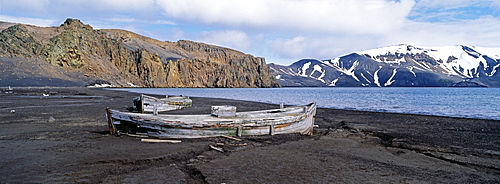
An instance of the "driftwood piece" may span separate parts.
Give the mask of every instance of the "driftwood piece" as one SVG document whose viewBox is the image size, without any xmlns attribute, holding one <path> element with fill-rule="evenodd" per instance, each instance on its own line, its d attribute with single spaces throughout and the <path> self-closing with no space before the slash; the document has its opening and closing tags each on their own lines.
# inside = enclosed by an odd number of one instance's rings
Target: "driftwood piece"
<svg viewBox="0 0 500 184">
<path fill-rule="evenodd" d="M 220 152 L 224 152 L 225 151 L 221 148 L 216 147 L 211 145 L 208 146 L 212 149 Z"/>
<path fill-rule="evenodd" d="M 141 142 L 159 143 L 180 143 L 183 141 L 177 140 L 167 140 L 151 139 L 141 139 Z"/>
<path fill-rule="evenodd" d="M 149 136 L 145 135 L 138 135 L 134 134 L 122 133 L 125 135 L 133 137 L 146 138 L 150 137 Z"/>
<path fill-rule="evenodd" d="M 234 146 L 246 146 L 249 144 L 245 143 L 241 143 L 243 144 L 229 144 L 227 145 Z"/>
<path fill-rule="evenodd" d="M 221 135 L 221 137 L 222 137 L 234 140 L 238 141 L 242 141 L 242 139 L 236 138 L 229 136 L 225 135 Z"/>
</svg>

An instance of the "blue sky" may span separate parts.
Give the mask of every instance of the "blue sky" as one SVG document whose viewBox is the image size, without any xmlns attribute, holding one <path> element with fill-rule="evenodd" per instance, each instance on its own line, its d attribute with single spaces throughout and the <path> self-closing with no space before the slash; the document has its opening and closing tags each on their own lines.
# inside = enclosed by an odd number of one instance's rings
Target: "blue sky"
<svg viewBox="0 0 500 184">
<path fill-rule="evenodd" d="M 0 21 L 22 23 L 45 27 L 58 26 L 67 18 L 75 18 L 97 29 L 117 28 L 131 31 L 163 41 L 192 40 L 227 47 L 260 57 L 265 57 L 267 62 L 288 65 L 302 58 L 329 59 L 352 52 L 404 43 L 419 46 L 439 46 L 465 44 L 473 46 L 490 47 L 500 47 L 500 0 L 0 0 Z"/>
</svg>

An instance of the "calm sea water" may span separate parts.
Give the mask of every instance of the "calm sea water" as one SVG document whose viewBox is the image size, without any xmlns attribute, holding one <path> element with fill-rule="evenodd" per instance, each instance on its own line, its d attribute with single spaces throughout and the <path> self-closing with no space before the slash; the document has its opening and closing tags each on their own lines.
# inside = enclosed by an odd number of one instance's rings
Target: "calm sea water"
<svg viewBox="0 0 500 184">
<path fill-rule="evenodd" d="M 500 88 L 387 88 L 350 88 L 333 87 L 329 88 L 121 88 L 113 90 L 120 90 L 141 93 L 165 95 L 180 95 L 198 97 L 205 97 L 222 98 L 263 102 L 279 104 L 284 103 L 288 105 L 300 105 L 307 104 L 311 102 L 317 102 L 318 106 L 324 108 L 345 109 L 369 111 L 419 114 L 458 117 L 500 120 Z"/>
</svg>

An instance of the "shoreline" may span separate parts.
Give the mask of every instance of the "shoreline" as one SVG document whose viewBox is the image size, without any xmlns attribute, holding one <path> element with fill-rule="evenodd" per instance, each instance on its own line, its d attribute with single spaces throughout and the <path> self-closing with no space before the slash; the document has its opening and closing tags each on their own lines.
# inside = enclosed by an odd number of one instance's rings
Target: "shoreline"
<svg viewBox="0 0 500 184">
<path fill-rule="evenodd" d="M 494 106 L 495 102 L 491 100 L 487 100 L 495 97 L 496 91 L 476 89 L 468 90 L 438 89 L 434 90 L 426 88 L 419 88 L 415 93 L 411 88 L 391 89 L 378 89 L 344 88 L 336 89 L 332 88 L 315 90 L 315 88 L 296 88 L 291 90 L 290 95 L 286 95 L 287 89 L 251 89 L 247 90 L 243 88 L 234 89 L 186 89 L 168 88 L 148 89 L 144 88 L 138 89 L 119 88 L 109 90 L 129 91 L 134 92 L 165 95 L 168 94 L 204 97 L 254 101 L 266 103 L 283 103 L 297 105 L 303 105 L 312 102 L 318 102 L 318 107 L 323 108 L 371 112 L 394 113 L 464 118 L 475 119 L 500 120 L 500 116 L 498 116 L 498 109 Z M 478 98 L 485 99 L 484 106 L 479 106 L 475 105 L 469 100 L 463 100 L 465 94 L 470 95 L 475 95 L 477 91 Z M 442 100 L 435 101 L 433 96 L 424 95 L 427 93 L 438 94 L 440 99 L 445 98 L 440 92 L 451 95 L 447 101 Z M 254 94 L 260 95 L 260 98 L 253 98 Z M 373 94 L 381 97 L 379 98 L 372 98 Z M 313 93 L 311 97 L 308 96 L 307 92 Z M 409 95 L 408 100 L 402 95 Z M 274 95 L 280 93 L 284 93 L 285 95 Z M 355 92 L 359 89 L 362 92 Z M 452 95 L 451 93 L 456 94 L 461 95 Z M 302 98 L 298 95 L 304 95 Z M 358 99 L 357 95 L 361 95 Z"/>
<path fill-rule="evenodd" d="M 4 155 L 2 165 L 11 166 L 0 169 L 0 182 L 11 183 L 40 182 L 44 183 L 63 182 L 109 183 L 170 181 L 177 183 L 306 182 L 324 183 L 339 182 L 365 182 L 392 183 L 396 182 L 451 183 L 494 183 L 500 180 L 500 120 L 492 120 L 379 112 L 318 108 L 314 132 L 313 136 L 303 136 L 295 134 L 243 137 L 241 142 L 219 137 L 204 139 L 180 139 L 181 143 L 145 143 L 134 137 L 109 135 L 103 109 L 107 107 L 123 111 L 126 105 L 131 106 L 136 93 L 93 88 L 65 87 L 61 88 L 31 88 L 0 95 L 0 154 Z M 210 105 L 232 105 L 238 107 L 238 111 L 258 110 L 280 107 L 273 104 L 236 100 L 193 97 L 193 106 L 186 109 L 168 112 L 175 114 L 210 113 Z M 223 153 L 210 149 L 209 145 L 217 145 L 223 149 Z M 37 98 L 22 98 L 32 95 Z"/>
<path fill-rule="evenodd" d="M 371 113 L 382 113 L 395 114 L 408 115 L 429 116 L 433 117 L 454 118 L 464 119 L 481 120 L 485 120 L 500 121 L 500 119 L 484 118 L 465 117 L 453 116 L 439 115 L 427 114 L 409 113 L 405 113 L 385 111 L 371 111 L 367 110 L 347 109 L 332 108 L 324 107 L 317 107 L 323 109 L 327 109 L 347 111 L 351 111 Z M 14 87 L 25 90 L 34 89 L 73 89 L 81 88 L 90 89 L 104 90 L 119 91 L 139 94 L 141 93 L 119 90 L 113 90 L 113 88 L 103 87 L 105 88 L 97 87 L 53 87 L 49 86 L 41 87 L 34 86 L 34 87 L 29 86 L 27 87 Z M 196 96 L 191 96 L 197 98 L 218 99 L 229 100 L 240 101 L 244 101 L 258 103 L 277 105 L 280 105 L 277 103 L 272 103 L 255 101 L 245 100 L 232 99 L 226 98 L 201 97 Z M 162 97 L 162 95 L 147 93 L 143 93 L 145 94 L 153 96 Z M 448 88 L 463 88 L 461 87 L 445 87 Z M 435 88 L 444 88 L 442 87 L 432 87 Z M 9 88 L 7 87 L 1 87 L 4 88 Z M 475 88 L 480 88 L 478 87 L 472 87 Z M 133 87 L 129 88 L 133 89 Z M 5 89 L 2 90 L 5 91 Z M 124 87 L 119 87 L 122 88 Z M 287 87 L 282 87 L 285 88 Z"/>
</svg>

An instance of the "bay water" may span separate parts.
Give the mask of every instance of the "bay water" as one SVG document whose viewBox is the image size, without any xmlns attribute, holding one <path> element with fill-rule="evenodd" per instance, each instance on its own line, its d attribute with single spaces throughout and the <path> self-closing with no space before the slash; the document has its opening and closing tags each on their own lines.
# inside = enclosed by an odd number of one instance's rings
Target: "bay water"
<svg viewBox="0 0 500 184">
<path fill-rule="evenodd" d="M 290 105 L 304 105 L 313 102 L 317 102 L 318 107 L 327 108 L 383 112 L 403 113 L 457 117 L 500 120 L 500 88 L 431 88 L 427 87 L 393 88 L 333 87 L 318 88 L 300 87 L 295 88 L 116 88 L 112 89 L 146 94 L 169 95 L 179 95 L 197 97 L 205 97 L 230 99 L 251 101 Z"/>
</svg>

